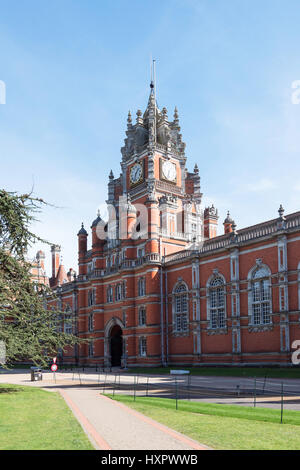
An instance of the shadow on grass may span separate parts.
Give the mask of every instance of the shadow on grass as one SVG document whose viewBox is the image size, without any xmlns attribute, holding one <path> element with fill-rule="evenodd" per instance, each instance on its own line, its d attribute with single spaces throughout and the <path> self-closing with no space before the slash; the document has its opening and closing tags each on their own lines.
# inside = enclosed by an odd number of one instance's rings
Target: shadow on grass
<svg viewBox="0 0 300 470">
<path fill-rule="evenodd" d="M 8 387 L 10 388 L 0 387 L 0 394 L 9 393 L 14 393 L 18 392 L 23 391 L 22 389 L 18 388 Z"/>
</svg>

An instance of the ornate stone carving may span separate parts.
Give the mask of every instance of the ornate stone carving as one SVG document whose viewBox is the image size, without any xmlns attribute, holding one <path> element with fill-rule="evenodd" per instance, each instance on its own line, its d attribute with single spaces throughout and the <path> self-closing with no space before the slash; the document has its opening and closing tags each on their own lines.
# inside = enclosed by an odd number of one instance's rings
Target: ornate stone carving
<svg viewBox="0 0 300 470">
<path fill-rule="evenodd" d="M 272 331 L 274 327 L 273 325 L 257 325 L 255 326 L 249 326 L 248 330 L 250 333 L 255 332 L 263 332 Z"/>
</svg>

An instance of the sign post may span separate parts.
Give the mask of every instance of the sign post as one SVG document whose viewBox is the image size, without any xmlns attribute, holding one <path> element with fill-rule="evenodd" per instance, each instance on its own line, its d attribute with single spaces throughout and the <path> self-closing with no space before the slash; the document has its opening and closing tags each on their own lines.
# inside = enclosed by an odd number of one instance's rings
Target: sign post
<svg viewBox="0 0 300 470">
<path fill-rule="evenodd" d="M 58 367 L 56 363 L 56 359 L 58 358 L 54 357 L 53 360 L 53 364 L 51 366 L 51 370 L 54 374 L 54 379 L 56 384 L 56 377 L 55 372 L 57 371 Z"/>
</svg>

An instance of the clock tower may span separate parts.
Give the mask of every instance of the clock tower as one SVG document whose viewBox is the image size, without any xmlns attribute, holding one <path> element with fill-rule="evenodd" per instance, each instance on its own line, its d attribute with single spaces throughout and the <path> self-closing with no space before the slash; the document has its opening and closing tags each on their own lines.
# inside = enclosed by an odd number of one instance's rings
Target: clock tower
<svg viewBox="0 0 300 470">
<path fill-rule="evenodd" d="M 202 194 L 200 190 L 200 178 L 197 164 L 193 172 L 188 172 L 186 167 L 185 144 L 182 139 L 177 108 L 175 107 L 173 120 L 169 120 L 166 107 L 159 109 L 156 101 L 154 84 L 151 80 L 149 100 L 145 112 L 138 110 L 136 114 L 136 120 L 134 124 L 130 111 L 128 114 L 126 136 L 124 145 L 121 149 L 122 157 L 120 177 L 116 179 L 110 175 L 108 204 L 114 205 L 118 219 L 121 213 L 120 199 L 126 202 L 125 206 L 132 205 L 136 206 L 136 220 L 131 231 L 131 245 L 136 248 L 136 253 L 155 254 L 159 257 L 177 252 L 192 247 L 203 240 L 203 230 L 201 202 Z M 128 245 L 129 240 L 123 240 L 122 245 Z"/>
</svg>

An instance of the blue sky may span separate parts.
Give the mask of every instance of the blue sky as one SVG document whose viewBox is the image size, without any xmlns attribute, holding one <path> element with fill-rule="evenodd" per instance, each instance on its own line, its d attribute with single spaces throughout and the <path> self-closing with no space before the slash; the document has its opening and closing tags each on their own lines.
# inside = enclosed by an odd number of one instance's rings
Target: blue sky
<svg viewBox="0 0 300 470">
<path fill-rule="evenodd" d="M 281 202 L 288 213 L 300 210 L 300 106 L 292 103 L 292 83 L 300 78 L 300 2 L 296 0 L 155 0 L 149 2 L 138 0 L 97 0 L 0 1 L 0 79 L 6 83 L 6 105 L 0 105 L 0 183 L 6 190 L 28 192 L 33 185 L 35 194 L 59 207 L 46 209 L 40 216 L 41 222 L 34 227 L 39 234 L 62 246 L 64 265 L 77 269 L 77 232 L 82 221 L 89 227 L 99 207 L 103 208 L 107 193 L 107 182 L 110 169 L 118 176 L 128 109 L 134 117 L 137 109 L 146 107 L 149 91 L 149 65 L 151 54 L 157 61 L 157 99 L 160 107 L 166 106 L 170 118 L 177 105 L 190 170 L 197 163 L 200 171 L 204 206 L 213 203 L 220 210 L 219 235 L 223 232 L 222 224 L 228 209 L 240 228 L 276 217 Z"/>
</svg>

